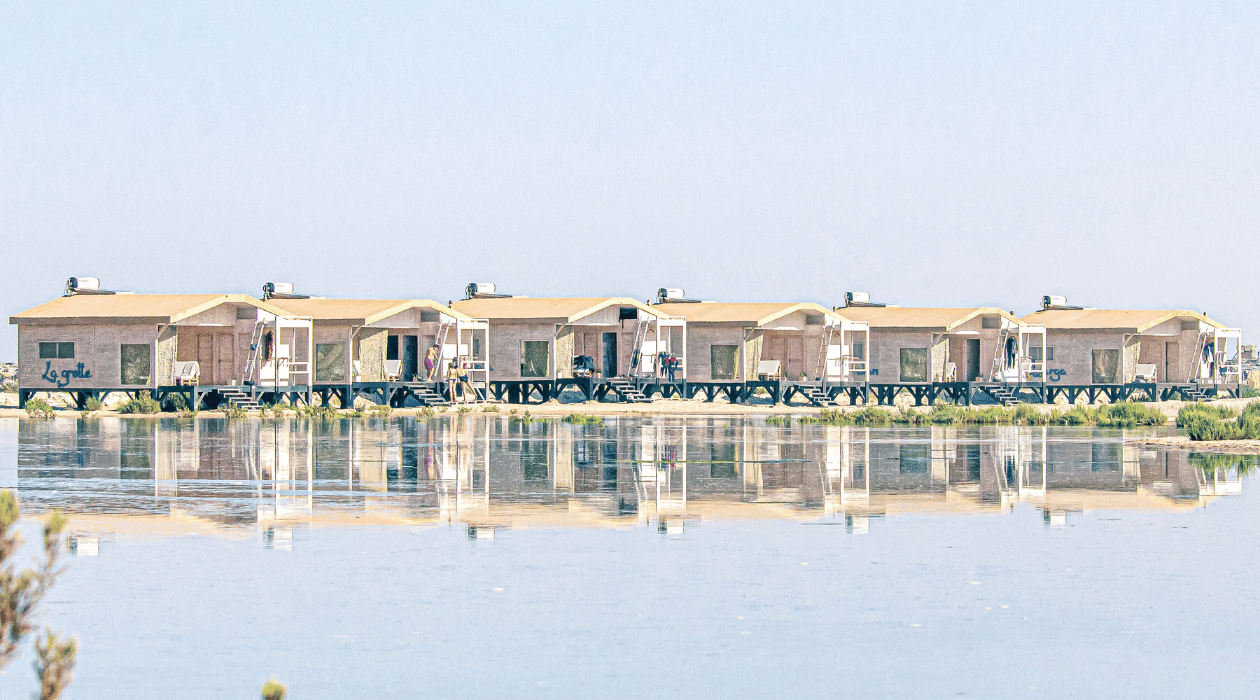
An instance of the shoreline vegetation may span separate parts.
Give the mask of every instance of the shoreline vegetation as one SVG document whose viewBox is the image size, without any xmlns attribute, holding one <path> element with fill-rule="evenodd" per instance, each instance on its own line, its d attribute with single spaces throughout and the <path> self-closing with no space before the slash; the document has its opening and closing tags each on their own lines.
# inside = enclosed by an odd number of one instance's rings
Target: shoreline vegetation
<svg viewBox="0 0 1260 700">
<path fill-rule="evenodd" d="M 679 401 L 656 402 L 652 404 L 553 403 L 520 405 L 478 404 L 394 409 L 386 406 L 366 405 L 351 409 L 279 405 L 251 414 L 239 408 L 193 411 L 179 397 L 160 402 L 147 397 L 133 398 L 107 411 L 94 401 L 82 411 L 56 409 L 43 399 L 31 399 L 24 410 L 0 408 L 0 416 L 26 416 L 33 419 L 50 419 L 60 415 L 86 418 L 109 415 L 125 415 L 131 417 L 223 417 L 237 421 L 253 415 L 263 418 L 291 417 L 320 420 L 381 418 L 395 415 L 428 418 L 439 414 L 504 413 L 516 423 L 539 422 L 553 419 L 575 425 L 603 425 L 605 417 L 625 415 L 766 416 L 766 424 L 785 428 L 794 424 L 869 427 L 914 426 L 1088 426 L 1108 428 L 1158 427 L 1173 424 L 1192 442 L 1255 441 L 1260 447 L 1260 401 L 1238 400 L 1174 405 L 1124 401 L 1113 404 L 1063 405 L 1020 404 L 1014 407 L 991 406 L 969 407 L 950 404 L 891 407 L 878 406 L 829 408 L 710 404 Z"/>
</svg>

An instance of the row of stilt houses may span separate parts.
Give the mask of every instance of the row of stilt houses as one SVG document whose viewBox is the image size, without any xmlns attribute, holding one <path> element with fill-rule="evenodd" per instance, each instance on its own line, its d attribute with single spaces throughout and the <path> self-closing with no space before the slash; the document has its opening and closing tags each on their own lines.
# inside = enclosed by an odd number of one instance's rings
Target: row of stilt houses
<svg viewBox="0 0 1260 700">
<path fill-rule="evenodd" d="M 1000 308 L 912 308 L 873 303 L 863 294 L 848 293 L 842 307 L 807 302 L 745 303 L 692 300 L 679 289 L 660 289 L 654 302 L 620 297 L 535 298 L 497 293 L 492 285 L 471 284 L 460 301 L 335 299 L 296 294 L 291 285 L 268 283 L 260 299 L 241 294 L 134 294 L 104 290 L 94 278 L 70 278 L 63 296 L 9 318 L 19 329 L 19 402 L 42 392 L 66 392 L 80 405 L 115 392 L 151 393 L 160 400 L 183 393 L 194 406 L 238 405 L 247 408 L 279 401 L 348 406 L 360 397 L 388 406 L 442 405 L 459 401 L 541 402 L 561 397 L 641 403 L 660 398 L 830 406 L 892 403 L 901 394 L 921 405 L 939 402 L 1054 402 L 1189 399 L 1240 395 L 1250 346 L 1242 346 L 1241 331 L 1189 310 L 1104 310 L 1070 306 L 1060 297 L 1044 297 L 1041 309 L 1022 318 Z"/>
</svg>

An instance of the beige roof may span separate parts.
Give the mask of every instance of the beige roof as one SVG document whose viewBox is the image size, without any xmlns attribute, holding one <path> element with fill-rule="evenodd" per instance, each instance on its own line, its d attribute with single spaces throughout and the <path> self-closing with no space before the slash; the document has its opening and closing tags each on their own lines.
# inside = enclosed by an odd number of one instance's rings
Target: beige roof
<svg viewBox="0 0 1260 700">
<path fill-rule="evenodd" d="M 486 298 L 461 300 L 453 303 L 454 309 L 475 318 L 530 320 L 547 320 L 565 322 L 573 322 L 610 306 L 632 306 L 658 316 L 663 314 L 634 299 L 623 297 L 551 298 L 508 297 L 504 298 Z"/>
<path fill-rule="evenodd" d="M 428 309 L 440 312 L 461 320 L 471 320 L 468 316 L 435 301 L 423 299 L 405 300 L 341 299 L 322 299 L 272 299 L 267 302 L 285 310 L 289 314 L 311 318 L 315 321 L 328 323 L 339 322 L 363 325 L 372 324 L 407 310 L 415 308 Z"/>
<path fill-rule="evenodd" d="M 697 302 L 699 303 L 669 303 L 657 304 L 652 307 L 667 315 L 684 317 L 688 323 L 739 323 L 760 326 L 797 311 L 803 311 L 823 314 L 842 321 L 851 320 L 817 303 Z"/>
<path fill-rule="evenodd" d="M 1044 324 L 1048 329 L 1109 330 L 1138 333 L 1176 318 L 1198 320 L 1219 328 L 1226 327 L 1202 314 L 1186 310 L 1109 310 L 1093 309 L 1055 310 L 1037 311 L 1024 317 L 1025 322 Z"/>
<path fill-rule="evenodd" d="M 10 317 L 10 324 L 51 324 L 77 320 L 108 319 L 114 322 L 169 324 L 177 322 L 225 303 L 247 304 L 280 316 L 289 315 L 286 311 L 244 294 L 197 294 L 175 295 L 119 294 L 115 295 L 76 295 L 64 296 Z"/>
<path fill-rule="evenodd" d="M 1021 321 L 1009 312 L 996 307 L 950 308 L 904 307 L 893 306 L 879 307 L 865 307 L 856 306 L 843 308 L 841 312 L 847 317 L 857 321 L 867 321 L 872 329 L 885 328 L 908 328 L 923 329 L 947 332 L 980 315 L 998 314 L 1014 322 Z"/>
</svg>

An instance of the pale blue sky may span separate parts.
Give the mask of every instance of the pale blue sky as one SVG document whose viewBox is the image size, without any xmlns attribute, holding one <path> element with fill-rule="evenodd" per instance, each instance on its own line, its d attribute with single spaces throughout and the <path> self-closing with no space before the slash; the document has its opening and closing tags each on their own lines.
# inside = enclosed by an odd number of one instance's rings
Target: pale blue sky
<svg viewBox="0 0 1260 700">
<path fill-rule="evenodd" d="M 143 292 L 257 292 L 268 279 L 294 281 L 301 291 L 329 296 L 458 298 L 466 281 L 490 281 L 521 295 L 652 295 L 657 286 L 684 286 L 693 297 L 733 300 L 808 300 L 837 305 L 850 288 L 902 305 L 1001 305 L 1023 314 L 1050 292 L 1093 307 L 1198 309 L 1246 329 L 1260 328 L 1254 299 L 1260 181 L 1260 9 L 1242 3 L 919 3 L 649 3 L 628 3 L 4 3 L 0 8 L 0 230 L 6 261 L 0 287 L 5 316 L 58 296 L 69 275 L 96 275 L 110 287 Z M 13 359 L 16 332 L 6 325 L 0 358 Z"/>
</svg>

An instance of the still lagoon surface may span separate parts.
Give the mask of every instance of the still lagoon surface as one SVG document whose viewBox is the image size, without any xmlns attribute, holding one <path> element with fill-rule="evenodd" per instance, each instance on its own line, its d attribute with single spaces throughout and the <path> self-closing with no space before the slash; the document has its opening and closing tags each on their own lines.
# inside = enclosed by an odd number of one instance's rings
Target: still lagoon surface
<svg viewBox="0 0 1260 700">
<path fill-rule="evenodd" d="M 291 698 L 415 697 L 447 698 L 1086 697 L 1255 697 L 1259 501 L 1243 460 L 1131 443 L 1156 431 L 1023 427 L 873 429 L 794 424 L 787 428 L 749 417 L 609 417 L 599 426 L 476 414 L 348 420 L 100 419 L 0 420 L 0 487 L 17 488 L 26 516 L 58 508 L 69 514 L 72 556 L 44 611 L 48 624 L 81 640 L 71 698 L 253 698 L 271 674 L 289 685 Z M 0 676 L 0 698 L 27 698 L 34 685 L 29 652 Z M 24 527 L 28 542 L 38 536 L 33 518 Z"/>
</svg>

